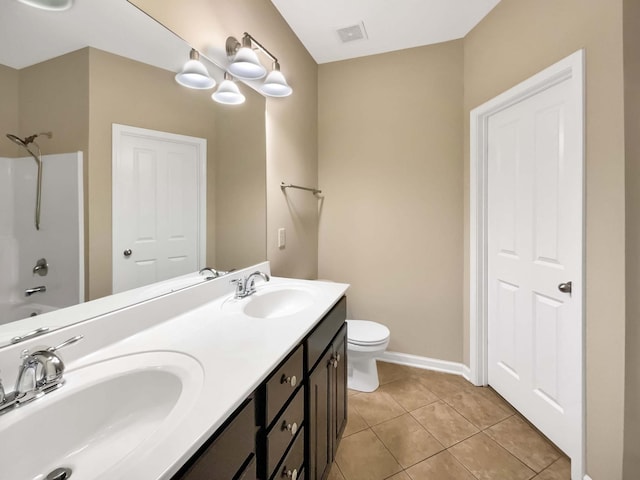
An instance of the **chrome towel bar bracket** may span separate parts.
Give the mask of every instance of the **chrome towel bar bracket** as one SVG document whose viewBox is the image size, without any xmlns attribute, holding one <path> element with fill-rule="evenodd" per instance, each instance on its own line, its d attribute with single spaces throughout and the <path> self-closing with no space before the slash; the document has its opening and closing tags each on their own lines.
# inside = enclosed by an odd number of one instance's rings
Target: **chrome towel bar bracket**
<svg viewBox="0 0 640 480">
<path fill-rule="evenodd" d="M 281 182 L 281 188 L 283 191 L 287 188 L 292 188 L 299 189 L 312 192 L 315 195 L 322 193 L 322 190 L 314 188 L 307 187 L 295 185 L 293 184 L 286 184 L 285 182 Z"/>
</svg>

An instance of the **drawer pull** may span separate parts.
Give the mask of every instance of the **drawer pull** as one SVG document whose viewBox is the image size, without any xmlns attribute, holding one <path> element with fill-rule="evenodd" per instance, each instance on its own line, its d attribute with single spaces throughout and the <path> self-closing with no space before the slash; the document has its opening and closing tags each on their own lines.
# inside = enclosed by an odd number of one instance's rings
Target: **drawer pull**
<svg viewBox="0 0 640 480">
<path fill-rule="evenodd" d="M 290 377 L 283 374 L 282 378 L 281 379 L 281 384 L 290 384 L 293 389 L 297 384 L 297 379 L 295 375 Z"/>
<path fill-rule="evenodd" d="M 289 470 L 287 470 L 286 465 L 283 469 L 282 478 L 288 478 L 292 480 L 297 480 L 298 474 L 297 469 Z"/>
<path fill-rule="evenodd" d="M 289 431 L 291 434 L 291 436 L 294 436 L 298 430 L 298 426 L 296 422 L 294 422 L 291 424 L 287 424 L 286 420 L 284 420 L 282 426 L 282 431 Z"/>
<path fill-rule="evenodd" d="M 329 364 L 335 369 L 339 368 L 338 367 L 338 363 L 339 363 L 341 358 L 340 354 L 337 354 L 337 355 L 333 357 L 329 360 Z"/>
</svg>

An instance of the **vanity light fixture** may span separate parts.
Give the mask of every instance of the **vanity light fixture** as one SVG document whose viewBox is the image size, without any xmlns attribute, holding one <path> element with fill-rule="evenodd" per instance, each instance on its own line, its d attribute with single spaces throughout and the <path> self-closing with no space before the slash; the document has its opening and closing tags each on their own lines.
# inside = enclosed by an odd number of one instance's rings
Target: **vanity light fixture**
<svg viewBox="0 0 640 480">
<path fill-rule="evenodd" d="M 281 72 L 279 63 L 275 60 L 272 71 L 268 75 L 260 89 L 263 94 L 274 97 L 285 97 L 291 95 L 292 89 L 288 84 L 284 76 Z"/>
<path fill-rule="evenodd" d="M 215 80 L 210 75 L 204 64 L 200 61 L 200 57 L 198 51 L 192 48 L 189 55 L 190 59 L 185 64 L 181 72 L 175 75 L 176 82 L 183 86 L 194 89 L 212 89 L 216 84 Z"/>
<path fill-rule="evenodd" d="M 237 105 L 245 102 L 245 96 L 240 91 L 233 78 L 229 73 L 225 72 L 223 81 L 212 95 L 212 99 L 218 103 L 229 105 Z"/>
<path fill-rule="evenodd" d="M 229 73 L 243 80 L 256 80 L 266 76 L 266 69 L 259 61 L 256 53 L 252 48 L 252 37 L 245 31 L 241 45 L 238 40 L 233 37 L 228 37 L 226 43 L 226 51 L 228 57 L 232 62 L 228 68 Z"/>
<path fill-rule="evenodd" d="M 73 0 L 17 0 L 19 2 L 32 7 L 44 10 L 55 11 L 62 11 L 67 10 L 71 8 L 73 4 Z"/>
<path fill-rule="evenodd" d="M 245 32 L 241 43 L 234 37 L 228 37 L 226 41 L 226 53 L 231 63 L 228 68 L 229 73 L 243 80 L 256 80 L 264 77 L 266 73 L 266 69 L 259 61 L 255 50 L 259 50 L 269 57 L 273 63 L 273 68 L 259 89 L 262 94 L 273 97 L 285 97 L 290 95 L 292 91 L 280 69 L 280 65 L 276 57 L 254 38 L 249 33 Z"/>
</svg>

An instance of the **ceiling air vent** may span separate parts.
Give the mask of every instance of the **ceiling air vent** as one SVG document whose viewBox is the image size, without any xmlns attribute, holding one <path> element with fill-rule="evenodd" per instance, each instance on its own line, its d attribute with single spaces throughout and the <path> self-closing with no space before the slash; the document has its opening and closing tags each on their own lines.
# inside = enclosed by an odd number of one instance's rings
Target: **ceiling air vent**
<svg viewBox="0 0 640 480">
<path fill-rule="evenodd" d="M 342 42 L 345 43 L 354 41 L 359 40 L 368 39 L 367 34 L 363 22 L 355 25 L 342 28 L 338 29 L 337 32 Z"/>
</svg>

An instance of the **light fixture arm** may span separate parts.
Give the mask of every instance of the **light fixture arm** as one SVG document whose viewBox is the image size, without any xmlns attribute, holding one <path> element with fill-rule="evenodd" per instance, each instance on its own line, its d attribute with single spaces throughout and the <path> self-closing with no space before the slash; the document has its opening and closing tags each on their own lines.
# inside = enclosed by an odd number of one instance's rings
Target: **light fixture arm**
<svg viewBox="0 0 640 480">
<path fill-rule="evenodd" d="M 273 62 L 278 63 L 278 61 L 276 57 L 259 42 L 252 36 L 248 33 L 244 31 L 243 41 L 247 38 L 260 50 L 272 60 Z"/>
<path fill-rule="evenodd" d="M 233 57 L 238 51 L 241 47 L 255 48 L 259 50 L 269 57 L 274 63 L 279 63 L 276 57 L 258 41 L 251 35 L 247 32 L 244 32 L 241 44 L 235 37 L 231 36 L 227 38 L 226 43 L 226 52 L 228 57 Z"/>
<path fill-rule="evenodd" d="M 227 38 L 225 46 L 226 51 L 230 64 L 227 70 L 237 78 L 244 80 L 257 80 L 266 76 L 266 78 L 259 88 L 259 92 L 264 95 L 270 97 L 285 97 L 290 95 L 292 91 L 280 69 L 280 65 L 277 58 L 257 40 L 247 32 L 244 32 L 241 44 L 236 38 L 231 36 Z M 257 50 L 261 51 L 265 55 L 272 61 L 272 71 L 267 75 L 266 69 L 258 59 Z"/>
</svg>

